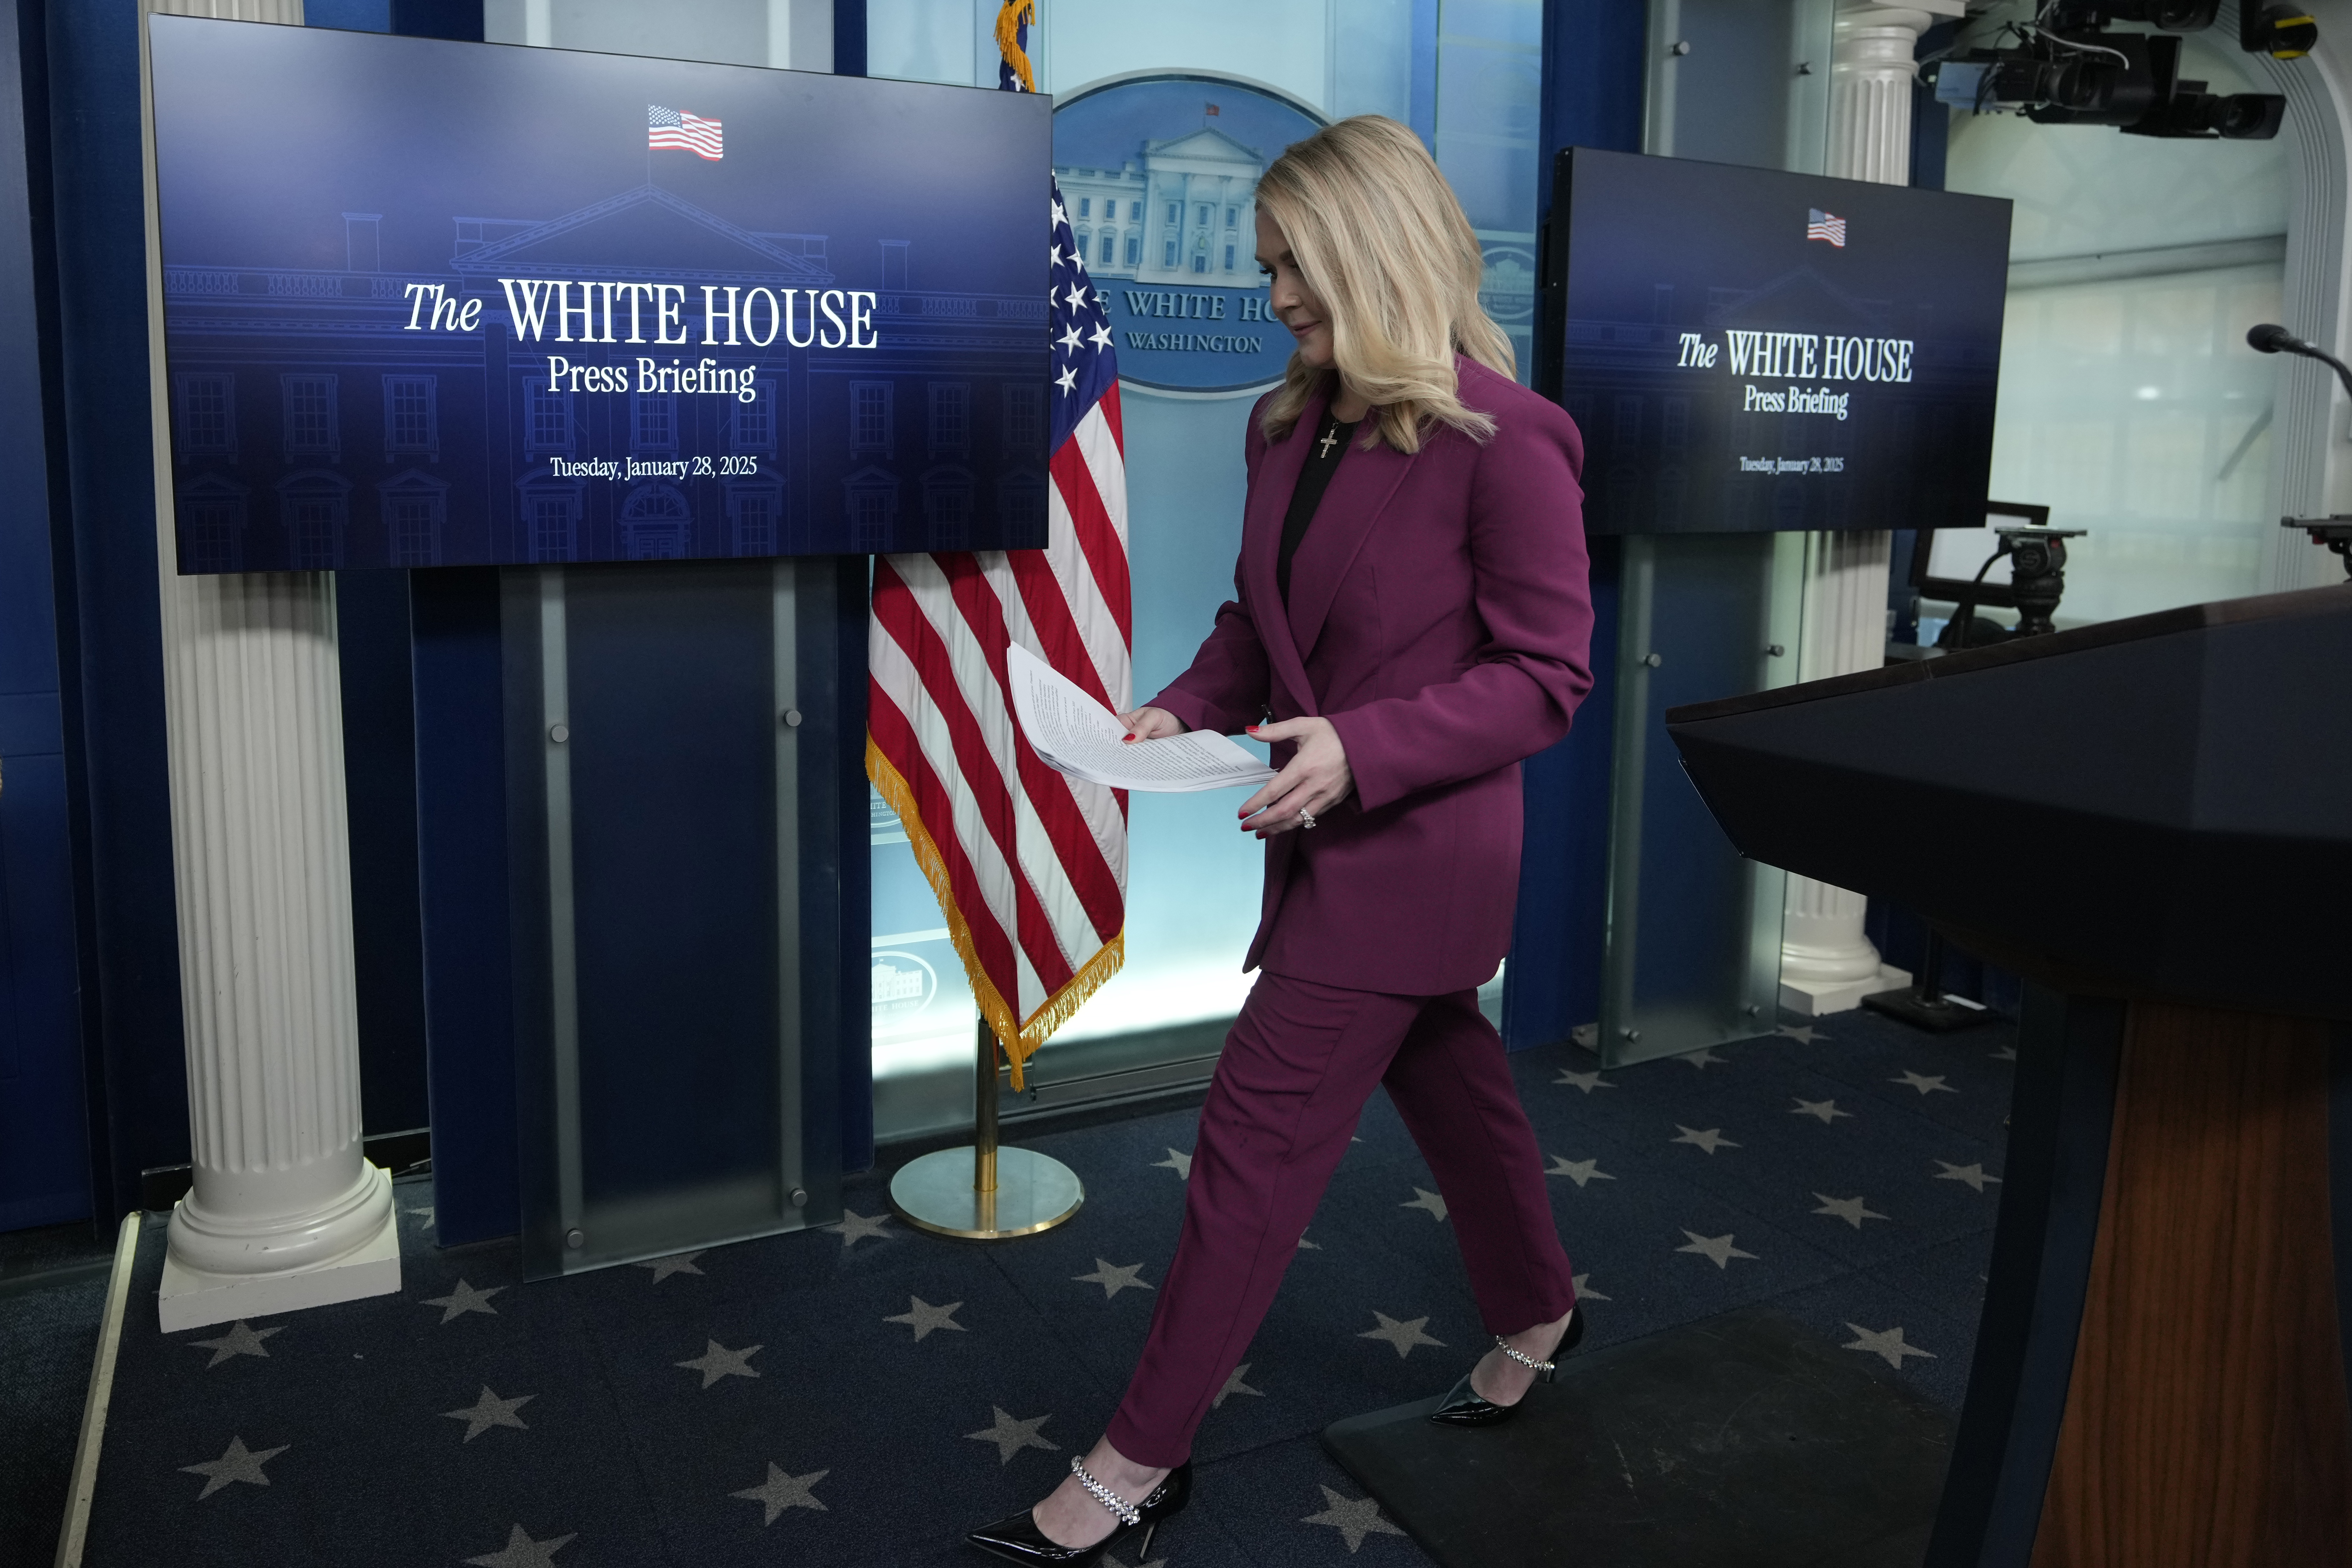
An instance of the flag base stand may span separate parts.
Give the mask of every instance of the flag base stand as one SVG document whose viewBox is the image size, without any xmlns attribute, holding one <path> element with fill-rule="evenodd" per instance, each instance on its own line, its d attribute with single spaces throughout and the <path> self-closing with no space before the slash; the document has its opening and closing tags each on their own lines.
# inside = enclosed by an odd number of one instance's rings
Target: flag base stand
<svg viewBox="0 0 2352 1568">
<path fill-rule="evenodd" d="M 977 1109 L 974 1145 L 926 1154 L 904 1166 L 892 1177 L 889 1198 L 895 1213 L 908 1225 L 931 1233 L 969 1239 L 1003 1239 L 1045 1231 L 1072 1217 L 1084 1204 L 1084 1189 L 1076 1174 L 1057 1160 L 1025 1149 L 998 1147 L 998 1044 L 984 1020 L 979 1025 L 976 1079 Z"/>
</svg>

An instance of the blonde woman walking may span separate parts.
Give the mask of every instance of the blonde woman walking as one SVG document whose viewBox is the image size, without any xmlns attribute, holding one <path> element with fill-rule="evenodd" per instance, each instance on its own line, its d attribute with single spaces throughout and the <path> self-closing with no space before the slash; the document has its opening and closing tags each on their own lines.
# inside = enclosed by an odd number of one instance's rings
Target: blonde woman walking
<svg viewBox="0 0 2352 1568">
<path fill-rule="evenodd" d="M 1153 1529 L 1189 1500 L 1193 1434 L 1245 1352 L 1375 1084 L 1384 1085 L 1438 1182 L 1494 1348 L 1464 1376 L 1433 1417 L 1461 1426 L 1499 1422 L 1583 1330 L 1534 1140 L 1496 1037 L 1475 1000 L 1508 948 L 1521 839 L 1520 761 L 1561 739 L 1590 685 L 1587 560 L 1580 521 L 1580 437 L 1561 409 L 1515 384 L 1510 343 L 1478 304 L 1482 253 L 1459 204 L 1418 139 L 1392 120 L 1360 116 L 1289 147 L 1257 188 L 1257 250 L 1274 311 L 1297 340 L 1284 382 L 1254 409 L 1245 445 L 1249 481 L 1236 588 L 1187 672 L 1125 720 L 1133 740 L 1207 728 L 1270 741 L 1277 774 L 1242 806 L 1238 826 L 1267 844 L 1262 922 L 1244 964 L 1261 973 L 1223 1049 L 1200 1121 L 1181 1236 L 1131 1385 L 1103 1438 L 1035 1509 L 971 1533 L 972 1543 L 1016 1563 L 1090 1563 L 1133 1531 Z"/>
</svg>

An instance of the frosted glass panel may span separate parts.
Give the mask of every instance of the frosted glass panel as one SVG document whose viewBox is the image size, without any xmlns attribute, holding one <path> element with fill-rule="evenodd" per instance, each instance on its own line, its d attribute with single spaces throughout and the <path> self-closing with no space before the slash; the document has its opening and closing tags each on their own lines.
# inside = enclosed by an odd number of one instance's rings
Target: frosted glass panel
<svg viewBox="0 0 2352 1568">
<path fill-rule="evenodd" d="M 1444 0 L 1440 12 L 1434 155 L 1478 234 L 1486 264 L 1481 302 L 1512 339 L 1522 383 L 1531 371 L 1541 68 L 1541 5 L 1538 0 Z"/>
<path fill-rule="evenodd" d="M 2258 591 L 2264 544 L 2279 531 L 2270 495 L 2273 363 L 2244 346 L 2245 328 L 2279 316 L 2281 276 L 2273 266 L 2011 291 L 2008 300 L 1991 484 L 1995 497 L 2050 504 L 2053 523 L 2090 529 L 2089 537 L 2071 542 L 2061 622 L 2075 625 Z"/>
<path fill-rule="evenodd" d="M 999 7 L 995 0 L 867 0 L 868 75 L 905 79 L 992 88 L 997 85 L 999 57 L 993 42 L 993 25 Z"/>
</svg>

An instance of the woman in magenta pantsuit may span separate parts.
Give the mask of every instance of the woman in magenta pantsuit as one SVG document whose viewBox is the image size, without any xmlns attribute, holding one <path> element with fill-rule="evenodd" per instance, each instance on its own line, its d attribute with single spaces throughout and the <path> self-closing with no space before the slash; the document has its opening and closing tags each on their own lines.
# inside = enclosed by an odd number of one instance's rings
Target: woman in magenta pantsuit
<svg viewBox="0 0 2352 1568">
<path fill-rule="evenodd" d="M 1298 340 L 1284 383 L 1254 409 L 1247 438 L 1248 494 L 1235 591 L 1190 668 L 1126 721 L 1135 740 L 1205 728 L 1271 741 L 1278 773 L 1241 808 L 1240 827 L 1267 841 L 1262 922 L 1245 962 L 1261 973 L 1224 1047 L 1200 1123 L 1181 1237 L 1131 1386 L 1103 1438 L 1035 1510 L 972 1533 L 972 1542 L 1016 1562 L 1081 1563 L 1183 1506 L 1193 1433 L 1247 1348 L 1375 1084 L 1384 1084 L 1437 1179 L 1486 1326 L 1497 1342 L 1443 1404 L 1438 1418 L 1480 1426 L 1502 1419 L 1581 1327 L 1532 1131 L 1517 1099 L 1501 1043 L 1475 1002 L 1508 948 L 1521 838 L 1520 760 L 1560 740 L 1589 686 L 1590 606 L 1580 504 L 1580 436 L 1561 409 L 1515 384 L 1509 342 L 1478 304 L 1482 253 L 1459 204 L 1417 139 L 1393 121 L 1364 116 L 1330 126 L 1285 152 L 1257 187 L 1258 258 L 1270 281 L 1270 308 Z"/>
</svg>

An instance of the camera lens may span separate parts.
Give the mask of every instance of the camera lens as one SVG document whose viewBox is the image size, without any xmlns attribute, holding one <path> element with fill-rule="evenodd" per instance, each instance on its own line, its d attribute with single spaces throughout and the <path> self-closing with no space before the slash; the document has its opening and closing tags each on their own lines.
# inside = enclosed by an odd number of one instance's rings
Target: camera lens
<svg viewBox="0 0 2352 1568">
<path fill-rule="evenodd" d="M 2210 120 L 2211 127 L 2226 139 L 2266 139 L 2275 138 L 2283 121 L 2286 100 L 2282 95 L 2238 94 L 2221 99 L 2216 104 Z"/>
</svg>

